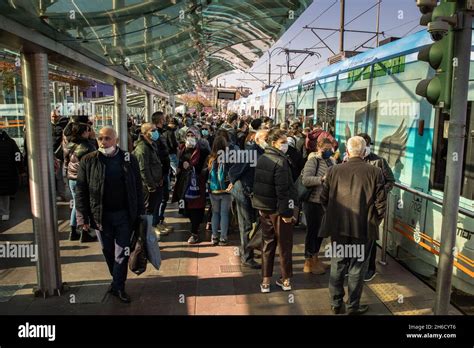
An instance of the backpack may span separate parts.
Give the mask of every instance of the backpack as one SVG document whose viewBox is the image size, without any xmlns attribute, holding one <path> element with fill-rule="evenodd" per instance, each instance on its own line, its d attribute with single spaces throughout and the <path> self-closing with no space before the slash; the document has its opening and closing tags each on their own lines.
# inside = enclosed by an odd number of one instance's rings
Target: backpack
<svg viewBox="0 0 474 348">
<path fill-rule="evenodd" d="M 312 152 L 316 150 L 318 141 L 327 138 L 332 142 L 334 149 L 334 151 L 336 151 L 338 147 L 338 143 L 330 133 L 322 129 L 316 129 L 310 132 L 309 132 L 306 138 L 305 145 L 305 147 L 308 152 Z"/>
<path fill-rule="evenodd" d="M 224 164 L 222 163 L 218 163 L 215 161 L 212 166 L 209 177 L 209 189 L 211 193 L 221 193 L 226 190 L 227 187 L 225 181 L 224 168 Z"/>
</svg>

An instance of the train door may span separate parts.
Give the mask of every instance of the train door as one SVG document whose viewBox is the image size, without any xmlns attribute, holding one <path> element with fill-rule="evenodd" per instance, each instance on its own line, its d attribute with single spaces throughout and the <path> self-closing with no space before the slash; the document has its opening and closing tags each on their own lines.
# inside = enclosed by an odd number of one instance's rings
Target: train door
<svg viewBox="0 0 474 348">
<path fill-rule="evenodd" d="M 356 111 L 355 115 L 354 128 L 354 134 L 365 133 L 369 135 L 374 142 L 376 138 L 377 121 L 378 105 L 378 101 L 375 101 L 367 106 L 360 109 Z"/>
<path fill-rule="evenodd" d="M 432 167 L 430 182 L 431 188 L 437 190 L 444 191 L 444 184 L 446 171 L 448 145 L 449 114 L 441 113 L 438 109 L 436 116 L 436 121 L 434 133 Z M 474 200 L 474 114 L 474 110 L 472 106 L 473 102 L 469 101 L 466 120 L 466 137 L 463 164 L 463 173 L 461 195 L 470 200 Z"/>
</svg>

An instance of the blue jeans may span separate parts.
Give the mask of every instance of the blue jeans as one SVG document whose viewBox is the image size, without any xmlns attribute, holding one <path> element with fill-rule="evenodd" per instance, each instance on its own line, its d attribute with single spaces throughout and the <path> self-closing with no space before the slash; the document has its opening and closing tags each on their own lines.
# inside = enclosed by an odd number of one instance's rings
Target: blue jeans
<svg viewBox="0 0 474 348">
<path fill-rule="evenodd" d="M 162 193 L 161 198 L 158 204 L 159 204 L 159 208 L 157 220 L 159 224 L 164 222 L 164 216 L 168 200 L 169 200 L 169 177 L 170 176 L 166 175 L 163 178 L 163 182 Z"/>
<path fill-rule="evenodd" d="M 72 198 L 72 208 L 70 218 L 70 226 L 72 226 L 76 227 L 77 225 L 76 212 L 75 201 L 76 193 L 75 195 L 75 190 L 77 182 L 76 180 L 69 180 L 69 187 L 71 192 Z"/>
<path fill-rule="evenodd" d="M 176 154 L 171 154 L 169 155 L 170 159 L 170 162 L 171 170 L 174 176 L 175 175 L 176 175 L 177 170 L 179 161 Z"/>
<path fill-rule="evenodd" d="M 109 271 L 113 278 L 112 287 L 113 290 L 124 290 L 128 267 L 129 250 L 130 246 L 131 230 L 129 223 L 128 212 L 124 209 L 123 211 L 111 212 L 104 212 L 103 217 L 103 230 L 98 235 L 100 241 L 102 246 L 102 250 L 108 266 Z"/>
<path fill-rule="evenodd" d="M 346 257 L 331 257 L 331 264 L 329 284 L 329 287 L 331 306 L 338 307 L 342 306 L 343 300 L 345 294 L 344 287 L 344 282 L 345 274 L 348 273 L 348 289 L 349 295 L 347 308 L 349 311 L 358 309 L 360 304 L 360 300 L 362 293 L 364 281 L 363 279 L 367 271 L 370 255 L 370 251 L 373 241 L 362 242 L 355 239 L 342 238 L 332 238 L 331 243 L 336 242 L 336 244 L 349 245 L 361 245 L 364 250 L 364 256 L 362 260 L 356 257 L 348 257 L 350 255 L 345 255 Z"/>
<path fill-rule="evenodd" d="M 231 195 L 226 193 L 222 194 L 210 194 L 210 196 L 212 207 L 212 234 L 213 238 L 217 238 L 218 235 L 219 223 L 221 228 L 221 233 L 220 240 L 227 240 L 228 231 L 229 223 L 229 215 L 231 203 Z"/>
<path fill-rule="evenodd" d="M 236 200 L 236 207 L 238 216 L 238 220 L 241 242 L 240 254 L 241 256 L 241 261 L 245 263 L 251 262 L 254 258 L 254 253 L 252 249 L 248 247 L 249 241 L 249 236 L 253 228 L 253 224 L 256 223 L 257 215 L 256 210 L 252 206 L 250 198 L 244 196 L 242 200 Z"/>
</svg>

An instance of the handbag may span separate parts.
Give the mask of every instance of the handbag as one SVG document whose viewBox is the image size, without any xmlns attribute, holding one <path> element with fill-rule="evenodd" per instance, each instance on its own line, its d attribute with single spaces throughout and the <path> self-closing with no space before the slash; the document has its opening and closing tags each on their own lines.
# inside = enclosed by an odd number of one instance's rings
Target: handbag
<svg viewBox="0 0 474 348">
<path fill-rule="evenodd" d="M 147 263 L 146 238 L 147 231 L 148 227 L 148 220 L 145 220 L 140 217 L 137 221 L 135 228 L 132 235 L 131 242 L 131 252 L 129 260 L 129 269 L 135 274 L 139 275 L 146 271 Z"/>
<path fill-rule="evenodd" d="M 147 221 L 146 238 L 145 247 L 146 245 L 146 252 L 147 260 L 154 266 L 156 270 L 159 270 L 161 265 L 161 255 L 159 245 L 159 241 L 152 225 L 153 215 L 145 215 L 141 217 Z"/>
<path fill-rule="evenodd" d="M 200 190 L 198 181 L 198 177 L 196 174 L 194 167 L 193 168 L 189 182 L 189 184 L 185 194 L 185 198 L 190 200 L 199 198 L 200 196 Z"/>
</svg>

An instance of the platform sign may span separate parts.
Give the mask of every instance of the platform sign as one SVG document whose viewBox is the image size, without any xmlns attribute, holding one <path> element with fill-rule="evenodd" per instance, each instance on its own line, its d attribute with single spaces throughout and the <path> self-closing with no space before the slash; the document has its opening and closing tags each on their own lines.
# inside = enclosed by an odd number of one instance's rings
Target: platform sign
<svg viewBox="0 0 474 348">
<path fill-rule="evenodd" d="M 236 100 L 236 92 L 218 92 L 218 99 L 231 100 Z"/>
</svg>

